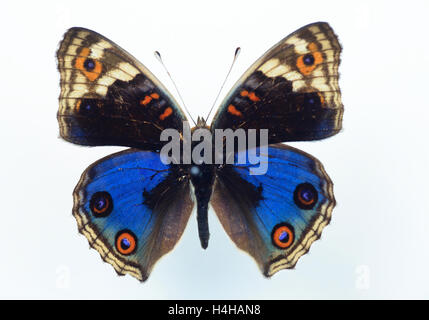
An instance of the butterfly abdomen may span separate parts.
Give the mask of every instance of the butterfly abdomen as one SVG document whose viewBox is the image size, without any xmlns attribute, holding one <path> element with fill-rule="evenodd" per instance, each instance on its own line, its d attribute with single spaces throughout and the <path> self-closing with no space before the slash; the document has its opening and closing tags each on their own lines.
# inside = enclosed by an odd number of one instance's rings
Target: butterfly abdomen
<svg viewBox="0 0 429 320">
<path fill-rule="evenodd" d="M 209 237 L 208 216 L 208 204 L 211 197 L 213 184 L 215 176 L 215 166 L 211 164 L 193 164 L 190 169 L 191 181 L 194 187 L 197 204 L 197 217 L 199 236 L 202 248 L 206 249 L 208 245 Z"/>
</svg>

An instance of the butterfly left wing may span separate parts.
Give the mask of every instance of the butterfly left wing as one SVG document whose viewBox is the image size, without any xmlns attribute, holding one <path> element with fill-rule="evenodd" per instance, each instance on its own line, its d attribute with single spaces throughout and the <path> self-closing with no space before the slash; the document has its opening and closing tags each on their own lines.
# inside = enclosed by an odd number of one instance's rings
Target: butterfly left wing
<svg viewBox="0 0 429 320">
<path fill-rule="evenodd" d="M 98 251 L 103 260 L 111 264 L 119 275 L 129 274 L 142 281 L 146 280 L 157 260 L 170 251 L 181 237 L 193 208 L 193 202 L 190 195 L 190 186 L 187 173 L 179 166 L 166 165 L 161 162 L 159 153 L 129 149 L 112 155 L 98 161 L 87 168 L 74 191 L 74 203 L 73 214 L 77 221 L 79 230 L 88 239 L 90 246 Z"/>
<path fill-rule="evenodd" d="M 301 141 L 322 139 L 334 135 L 340 131 L 342 123 L 343 106 L 341 102 L 340 90 L 338 84 L 338 68 L 340 61 L 341 47 L 336 35 L 328 24 L 323 22 L 318 22 L 304 27 L 294 32 L 274 46 L 251 66 L 237 82 L 221 105 L 212 122 L 211 129 L 268 129 L 268 144 L 290 141 Z"/>
<path fill-rule="evenodd" d="M 254 166 L 247 164 L 226 165 L 218 171 L 211 203 L 221 223 L 229 236 L 238 247 L 251 255 L 256 261 L 264 275 L 268 277 L 282 269 L 294 267 L 300 257 L 308 251 L 312 243 L 320 237 L 323 228 L 329 223 L 335 202 L 333 191 L 333 185 L 320 162 L 313 157 L 301 151 L 285 145 L 273 145 L 268 147 L 268 155 L 263 153 L 261 162 L 268 161 L 268 171 L 262 175 L 251 175 L 249 170 Z M 237 152 L 235 164 L 239 156 Z"/>
<path fill-rule="evenodd" d="M 60 128 L 60 136 L 71 143 L 93 146 L 100 145 L 115 145 L 135 147 L 151 150 L 159 150 L 162 145 L 160 141 L 160 134 L 163 129 L 173 128 L 182 133 L 183 123 L 186 118 L 175 100 L 167 90 L 146 67 L 123 49 L 105 37 L 93 31 L 82 28 L 71 28 L 66 32 L 57 52 L 58 66 L 61 78 L 61 93 L 59 99 L 60 105 L 57 116 Z"/>
</svg>

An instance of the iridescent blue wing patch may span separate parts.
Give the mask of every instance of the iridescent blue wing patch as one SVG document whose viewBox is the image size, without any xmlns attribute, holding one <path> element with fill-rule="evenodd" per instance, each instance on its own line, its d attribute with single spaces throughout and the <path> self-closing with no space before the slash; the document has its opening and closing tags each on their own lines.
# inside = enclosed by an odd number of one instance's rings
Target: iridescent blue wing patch
<svg viewBox="0 0 429 320">
<path fill-rule="evenodd" d="M 263 175 L 250 175 L 250 169 L 254 165 L 248 164 L 227 165 L 218 171 L 211 203 L 222 224 L 229 236 L 239 248 L 249 253 L 256 261 L 264 275 L 270 276 L 282 269 L 294 267 L 300 257 L 308 251 L 312 243 L 320 237 L 323 228 L 329 223 L 335 202 L 333 191 L 333 184 L 319 161 L 306 153 L 285 145 L 274 145 L 268 147 L 268 154 L 263 155 L 262 161 L 268 161 L 268 171 Z"/>
<path fill-rule="evenodd" d="M 74 191 L 74 203 L 73 214 L 77 221 L 79 232 L 85 235 L 91 246 L 99 252 L 103 260 L 111 264 L 119 275 L 129 274 L 142 281 L 146 280 L 157 260 L 172 249 L 181 237 L 193 208 L 193 203 L 191 199 L 188 175 L 180 166 L 169 166 L 162 163 L 158 153 L 133 149 L 124 151 L 111 155 L 92 164 L 83 174 Z"/>
</svg>

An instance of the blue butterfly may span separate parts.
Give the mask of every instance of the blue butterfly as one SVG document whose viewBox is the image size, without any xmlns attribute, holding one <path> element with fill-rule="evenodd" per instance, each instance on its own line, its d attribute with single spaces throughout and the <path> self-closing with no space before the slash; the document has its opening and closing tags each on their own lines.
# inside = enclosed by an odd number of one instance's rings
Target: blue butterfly
<svg viewBox="0 0 429 320">
<path fill-rule="evenodd" d="M 75 188 L 73 214 L 77 221 L 79 231 L 100 254 L 103 260 L 111 264 L 119 275 L 129 274 L 145 282 L 158 259 L 173 249 L 183 233 L 196 201 L 199 235 L 202 248 L 207 248 L 209 240 L 208 208 L 211 204 L 225 230 L 234 243 L 252 256 L 265 276 L 269 277 L 279 270 L 294 267 L 298 260 L 320 236 L 323 228 L 329 223 L 335 202 L 332 182 L 319 161 L 306 153 L 279 143 L 290 141 L 306 141 L 324 139 L 341 131 L 343 109 L 338 82 L 341 45 L 328 23 L 318 22 L 299 29 L 276 44 L 251 66 L 233 87 L 222 103 L 209 128 L 201 118 L 195 127 L 213 132 L 217 129 L 268 129 L 268 146 L 265 150 L 260 145 L 256 151 L 269 164 L 265 175 L 252 175 L 253 164 L 248 161 L 216 164 L 201 163 L 181 164 L 165 164 L 160 157 L 160 151 L 165 144 L 159 136 L 166 129 L 176 129 L 180 134 L 189 129 L 184 113 L 171 95 L 150 71 L 124 50 L 98 33 L 82 28 L 71 28 L 66 32 L 57 53 L 61 84 L 58 117 L 61 138 L 76 144 L 91 146 L 112 145 L 132 147 L 100 160 L 88 167 Z M 238 150 L 234 155 L 236 161 L 245 150 Z"/>
</svg>

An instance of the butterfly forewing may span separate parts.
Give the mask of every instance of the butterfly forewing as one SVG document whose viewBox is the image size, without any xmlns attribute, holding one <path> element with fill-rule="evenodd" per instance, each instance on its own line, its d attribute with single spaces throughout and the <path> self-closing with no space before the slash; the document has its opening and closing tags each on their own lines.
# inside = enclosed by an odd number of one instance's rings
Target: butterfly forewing
<svg viewBox="0 0 429 320">
<path fill-rule="evenodd" d="M 150 71 L 124 50 L 106 38 L 95 32 L 81 28 L 71 28 L 64 36 L 57 53 L 58 67 L 61 77 L 61 91 L 59 99 L 60 105 L 57 116 L 60 128 L 60 136 L 66 140 L 77 144 L 88 145 L 116 145 L 138 147 L 144 149 L 157 150 L 161 147 L 160 134 L 163 129 L 172 128 L 182 131 L 183 123 L 186 119 L 182 111 L 172 96 Z"/>
<path fill-rule="evenodd" d="M 269 129 L 269 143 L 275 143 L 289 141 L 301 141 L 322 139 L 333 135 L 339 132 L 341 128 L 343 110 L 338 83 L 338 68 L 340 61 L 341 47 L 336 36 L 331 28 L 327 23 L 319 22 L 301 28 L 278 43 L 252 65 L 246 73 L 239 79 L 222 104 L 212 123 L 212 129 Z"/>
</svg>

